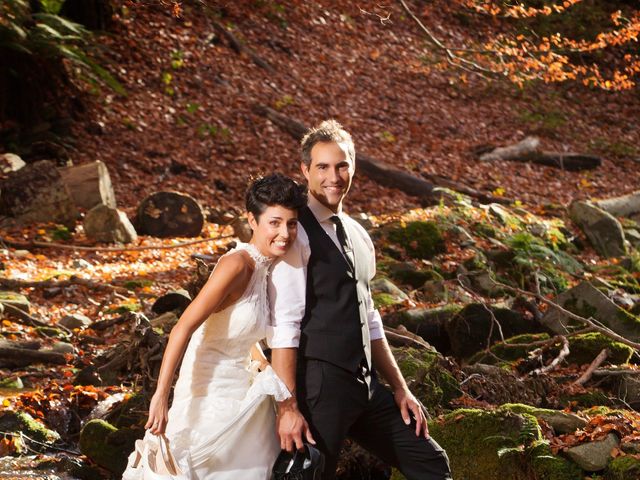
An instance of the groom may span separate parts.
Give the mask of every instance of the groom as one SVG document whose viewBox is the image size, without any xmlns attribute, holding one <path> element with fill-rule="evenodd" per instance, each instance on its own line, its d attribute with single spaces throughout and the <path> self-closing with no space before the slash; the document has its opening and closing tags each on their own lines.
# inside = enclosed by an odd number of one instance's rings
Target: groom
<svg viewBox="0 0 640 480">
<path fill-rule="evenodd" d="M 355 151 L 351 136 L 335 121 L 329 120 L 308 131 L 302 141 L 302 171 L 307 181 L 310 193 L 308 206 L 299 213 L 298 237 L 283 259 L 274 266 L 269 287 L 273 334 L 271 340 L 273 368 L 296 396 L 279 404 L 277 428 L 282 448 L 290 451 L 302 448 L 303 438 L 319 447 L 326 457 L 324 479 L 334 479 L 339 452 L 346 437 L 351 438 L 389 464 L 395 466 L 410 480 L 451 480 L 448 459 L 445 452 L 429 435 L 424 411 L 407 386 L 387 343 L 379 313 L 374 308 L 368 284 L 375 274 L 375 256 L 373 244 L 365 230 L 342 211 L 342 203 L 349 189 L 355 170 Z M 378 382 L 378 373 L 390 384 L 392 392 Z"/>
</svg>

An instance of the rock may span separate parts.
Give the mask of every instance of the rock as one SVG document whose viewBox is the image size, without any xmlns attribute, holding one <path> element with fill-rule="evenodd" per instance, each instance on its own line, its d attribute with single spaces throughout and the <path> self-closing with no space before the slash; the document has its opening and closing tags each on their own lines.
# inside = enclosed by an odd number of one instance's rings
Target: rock
<svg viewBox="0 0 640 480">
<path fill-rule="evenodd" d="M 0 304 L 5 304 L 19 309 L 27 313 L 31 312 L 30 311 L 30 303 L 26 296 L 14 292 L 8 291 L 0 291 Z"/>
<path fill-rule="evenodd" d="M 574 462 L 584 470 L 590 472 L 600 471 L 605 469 L 611 457 L 611 451 L 618 446 L 620 442 L 617 436 L 613 433 L 609 433 L 605 438 L 601 440 L 593 441 L 576 446 L 568 448 L 566 452 L 567 457 Z"/>
<path fill-rule="evenodd" d="M 569 208 L 569 213 L 573 221 L 582 229 L 589 240 L 598 253 L 605 257 L 618 257 L 627 254 L 624 234 L 621 224 L 614 216 L 599 208 L 589 202 L 581 201 L 576 201 L 571 204 Z"/>
<path fill-rule="evenodd" d="M 604 364 L 610 364 L 617 365 L 627 363 L 632 357 L 634 350 L 630 347 L 624 344 L 615 341 L 597 332 L 576 335 L 569 338 L 570 354 L 566 359 L 567 363 L 574 363 L 578 365 L 590 364 L 604 348 L 609 348 L 609 354 Z"/>
<path fill-rule="evenodd" d="M 504 404 L 499 408 L 511 411 L 515 413 L 527 413 L 534 416 L 539 420 L 543 420 L 553 428 L 556 434 L 566 434 L 575 432 L 578 429 L 585 427 L 588 422 L 583 418 L 575 414 L 565 412 L 556 410 L 532 407 L 524 404 Z"/>
<path fill-rule="evenodd" d="M 636 249 L 640 247 L 640 233 L 637 229 L 633 228 L 631 229 L 625 229 L 624 231 L 625 237 L 633 247 L 637 248 Z"/>
<path fill-rule="evenodd" d="M 20 223 L 49 222 L 63 224 L 69 227 L 73 227 L 78 216 L 78 212 L 69 192 L 53 162 L 43 160 L 28 165 L 11 174 L 7 179 L 0 181 L 0 214 L 16 218 Z"/>
<path fill-rule="evenodd" d="M 24 384 L 22 380 L 19 376 L 13 377 L 9 376 L 0 380 L 0 388 L 5 389 L 24 389 Z"/>
<path fill-rule="evenodd" d="M 402 347 L 400 348 L 392 348 L 393 353 L 406 381 L 411 387 L 411 391 L 424 405 L 428 412 L 433 413 L 449 406 L 451 401 L 462 394 L 459 383 L 446 367 L 444 358 L 436 352 L 420 349 Z"/>
<path fill-rule="evenodd" d="M 67 315 L 59 320 L 57 324 L 72 330 L 78 328 L 82 328 L 90 326 L 92 322 L 92 320 L 86 316 L 78 313 L 74 313 L 76 314 Z"/>
<path fill-rule="evenodd" d="M 139 431 L 126 428 L 118 429 L 104 420 L 91 420 L 83 426 L 80 436 L 79 447 L 81 452 L 99 465 L 116 474 L 121 475 L 125 468 L 129 454 L 133 451 L 135 440 L 141 437 Z"/>
<path fill-rule="evenodd" d="M 524 478 L 534 478 L 537 480 L 583 480 L 584 476 L 584 472 L 574 463 L 562 457 L 553 455 L 553 454 L 547 441 L 537 441 L 527 450 L 527 459 L 533 476 L 526 475 Z"/>
<path fill-rule="evenodd" d="M 397 244 L 403 248 L 410 257 L 420 259 L 429 259 L 439 253 L 443 253 L 446 249 L 445 242 L 439 227 L 435 222 L 429 221 L 415 221 L 404 224 L 392 224 L 384 228 L 390 241 Z"/>
<path fill-rule="evenodd" d="M 158 298 L 154 303 L 151 310 L 158 315 L 168 312 L 175 312 L 179 317 L 184 310 L 188 307 L 191 302 L 191 298 L 186 290 L 180 289 L 166 293 Z"/>
<path fill-rule="evenodd" d="M 516 414 L 507 410 L 487 411 L 476 409 L 459 409 L 428 423 L 430 434 L 446 451 L 450 460 L 453 478 L 468 480 L 500 480 L 516 478 L 532 478 L 525 475 L 526 465 L 522 465 L 531 447 L 536 446 L 541 437 L 540 430 L 535 417 L 527 414 Z M 523 444 L 524 452 L 503 453 L 498 455 L 499 450 L 512 447 Z M 566 479 L 577 480 L 582 477 L 566 477 Z"/>
<path fill-rule="evenodd" d="M 6 153 L 4 154 L 0 154 L 0 172 L 4 174 L 15 172 L 26 166 L 26 164 L 18 155 L 11 153 Z"/>
<path fill-rule="evenodd" d="M 562 307 L 576 314 L 586 318 L 593 317 L 620 335 L 632 341 L 640 341 L 640 319 L 619 307 L 603 293 L 588 282 L 583 282 L 575 287 L 560 294 L 554 301 Z M 563 334 L 570 330 L 574 330 L 583 326 L 570 320 L 562 313 L 556 309 L 550 308 L 541 319 L 541 323 L 547 328 L 558 334 Z"/>
<path fill-rule="evenodd" d="M 623 442 L 621 443 L 620 447 L 623 452 L 631 454 L 636 454 L 634 455 L 640 454 L 640 440 L 631 440 L 633 441 L 629 441 Z"/>
<path fill-rule="evenodd" d="M 375 301 L 377 296 L 386 295 L 391 304 L 401 303 L 408 300 L 410 298 L 405 293 L 388 279 L 383 277 L 380 277 L 373 280 L 370 284 L 371 291 Z"/>
<path fill-rule="evenodd" d="M 443 279 L 441 275 L 433 270 L 419 269 L 412 263 L 408 262 L 401 262 L 388 257 L 378 263 L 377 267 L 378 271 L 385 274 L 395 282 L 404 285 L 408 285 L 414 288 L 420 288 L 426 281 L 433 280 L 442 281 Z"/>
<path fill-rule="evenodd" d="M 38 442 L 42 442 L 46 444 L 50 444 L 60 439 L 60 437 L 58 433 L 45 427 L 45 426 L 37 421 L 30 415 L 24 412 L 8 410 L 0 411 L 0 431 L 5 432 L 16 433 L 20 432 L 32 439 Z"/>
<path fill-rule="evenodd" d="M 618 397 L 623 399 L 629 406 L 636 410 L 640 410 L 640 376 L 629 374 L 621 376 L 616 385 L 616 393 Z"/>
<path fill-rule="evenodd" d="M 137 233 L 125 213 L 113 208 L 101 204 L 91 209 L 86 215 L 83 222 L 85 233 L 89 237 L 102 242 L 109 242 L 130 243 L 137 240 Z"/>
<path fill-rule="evenodd" d="M 449 352 L 451 347 L 449 339 L 445 327 L 447 321 L 458 313 L 461 309 L 459 305 L 452 304 L 446 306 L 432 309 L 422 308 L 413 308 L 394 313 L 383 318 L 383 324 L 393 327 L 401 325 L 405 326 L 407 330 L 422 337 L 439 352 L 445 354 Z"/>
<path fill-rule="evenodd" d="M 49 349 L 42 351 L 52 351 L 57 353 L 70 354 L 75 354 L 75 349 L 73 345 L 69 343 L 65 342 L 58 341 L 53 343 Z"/>
<path fill-rule="evenodd" d="M 116 202 L 115 195 L 107 167 L 102 161 L 95 161 L 80 165 L 76 165 L 60 169 L 60 174 L 63 181 L 67 187 L 76 206 L 86 210 L 89 210 L 98 205 L 103 204 L 112 208 L 116 208 Z"/>
<path fill-rule="evenodd" d="M 204 225 L 204 213 L 198 202 L 189 195 L 171 191 L 162 191 L 151 194 L 142 201 L 138 207 L 135 222 L 136 228 L 140 233 L 162 238 L 171 237 L 194 237 L 200 234 Z"/>
<path fill-rule="evenodd" d="M 604 480 L 633 480 L 640 479 L 640 459 L 628 456 L 623 456 L 612 459 L 608 466 L 604 476 Z"/>
<path fill-rule="evenodd" d="M 482 304 L 476 303 L 466 306 L 456 315 L 448 321 L 445 327 L 451 342 L 451 348 L 454 356 L 458 358 L 469 358 L 475 353 L 484 349 L 490 343 L 494 343 L 500 339 L 499 327 L 494 324 L 494 318 L 500 325 L 504 336 L 508 338 L 522 333 L 536 333 L 540 331 L 540 327 L 537 323 L 528 320 L 519 312 L 504 308 L 488 307 Z"/>
</svg>

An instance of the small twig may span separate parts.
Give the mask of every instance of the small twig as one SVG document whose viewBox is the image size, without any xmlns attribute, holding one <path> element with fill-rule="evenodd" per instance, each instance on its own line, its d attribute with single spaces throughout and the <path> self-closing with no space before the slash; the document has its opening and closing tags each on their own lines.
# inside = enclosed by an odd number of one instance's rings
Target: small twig
<svg viewBox="0 0 640 480">
<path fill-rule="evenodd" d="M 145 246 L 119 247 L 93 247 L 69 245 L 52 242 L 44 242 L 34 241 L 26 243 L 11 241 L 0 237 L 0 241 L 10 247 L 28 250 L 34 248 L 53 248 L 82 251 L 103 252 L 123 252 L 132 251 L 163 250 L 179 248 L 188 246 L 222 239 L 234 236 L 228 234 L 217 237 L 214 237 L 183 242 L 171 245 Z"/>
<path fill-rule="evenodd" d="M 561 361 L 565 359 L 570 353 L 568 340 L 563 336 L 557 337 L 562 341 L 563 345 L 562 348 L 557 356 L 549 365 L 536 369 L 531 372 L 531 375 L 538 375 L 542 374 L 547 373 L 553 370 L 559 365 Z"/>
<path fill-rule="evenodd" d="M 0 277 L 0 285 L 6 288 L 12 289 L 29 288 L 48 288 L 52 287 L 63 288 L 72 285 L 80 285 L 91 289 L 100 290 L 106 290 L 128 294 L 129 290 L 123 287 L 97 282 L 90 279 L 81 278 L 74 275 L 67 280 L 63 280 L 59 281 L 51 280 L 35 281 L 19 280 Z"/>
<path fill-rule="evenodd" d="M 387 15 L 383 17 L 383 16 L 377 13 L 373 12 L 369 12 L 358 6 L 358 8 L 361 14 L 375 17 L 379 20 L 382 25 L 384 25 L 387 23 L 393 23 L 390 18 L 391 16 L 391 12 L 387 13 Z"/>
<path fill-rule="evenodd" d="M 26 325 L 34 327 L 43 327 L 50 326 L 46 323 L 32 316 L 26 312 L 15 306 L 8 303 L 3 303 L 4 308 L 12 317 L 16 317 L 20 319 L 20 323 L 26 324 Z"/>
<path fill-rule="evenodd" d="M 640 370 L 630 369 L 618 369 L 614 370 L 604 369 L 600 369 L 593 372 L 593 376 L 601 377 L 604 376 L 612 376 L 633 375 L 640 375 Z"/>
<path fill-rule="evenodd" d="M 590 380 L 596 370 L 606 359 L 610 353 L 608 348 L 604 348 L 596 357 L 591 363 L 587 369 L 580 378 L 576 380 L 573 384 L 580 386 L 584 385 L 586 382 Z"/>
<path fill-rule="evenodd" d="M 19 436 L 25 438 L 30 442 L 44 446 L 48 448 L 67 453 L 76 456 L 80 454 L 80 452 L 66 449 L 49 444 L 36 440 L 28 436 L 22 432 L 14 432 L 0 431 L 0 435 L 7 436 L 7 435 L 14 436 Z"/>
</svg>

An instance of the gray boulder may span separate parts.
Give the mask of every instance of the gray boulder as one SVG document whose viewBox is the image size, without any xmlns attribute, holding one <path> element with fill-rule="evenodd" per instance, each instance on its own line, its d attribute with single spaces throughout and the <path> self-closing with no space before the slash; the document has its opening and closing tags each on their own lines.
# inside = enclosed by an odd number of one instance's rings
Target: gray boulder
<svg viewBox="0 0 640 480">
<path fill-rule="evenodd" d="M 406 293 L 405 293 L 392 282 L 389 279 L 382 277 L 373 280 L 370 285 L 372 294 L 384 294 L 388 295 L 392 298 L 394 302 L 402 302 L 409 299 Z"/>
<path fill-rule="evenodd" d="M 618 257 L 627 254 L 624 232 L 620 223 L 614 216 L 589 202 L 583 201 L 576 201 L 571 204 L 569 210 L 570 217 L 583 231 L 597 252 L 604 257 Z"/>
<path fill-rule="evenodd" d="M 601 291 L 588 282 L 583 282 L 575 287 L 562 293 L 555 299 L 555 303 L 575 314 L 588 318 L 592 317 L 601 322 L 615 332 L 632 341 L 640 341 L 640 319 L 618 306 Z M 541 323 L 550 330 L 558 334 L 562 334 L 581 326 L 570 320 L 566 315 L 554 308 L 550 308 L 542 318 Z"/>
<path fill-rule="evenodd" d="M 14 292 L 8 291 L 0 291 L 0 305 L 6 305 L 14 307 L 19 309 L 29 314 L 30 308 L 30 303 L 26 296 Z"/>
<path fill-rule="evenodd" d="M 137 234 L 133 226 L 124 212 L 118 210 L 104 205 L 98 205 L 90 210 L 86 215 L 83 223 L 85 232 L 87 236 L 99 241 L 111 243 L 115 242 L 122 243 L 130 243 L 137 240 Z"/>
<path fill-rule="evenodd" d="M 58 325 L 71 329 L 87 327 L 92 324 L 92 320 L 86 316 L 78 313 L 70 315 L 67 315 L 58 321 Z"/>
<path fill-rule="evenodd" d="M 586 443 L 570 448 L 565 452 L 567 456 L 584 470 L 591 472 L 599 471 L 605 469 L 611 457 L 610 455 L 613 448 L 616 448 L 620 442 L 616 434 L 610 433 L 604 439 Z"/>
</svg>

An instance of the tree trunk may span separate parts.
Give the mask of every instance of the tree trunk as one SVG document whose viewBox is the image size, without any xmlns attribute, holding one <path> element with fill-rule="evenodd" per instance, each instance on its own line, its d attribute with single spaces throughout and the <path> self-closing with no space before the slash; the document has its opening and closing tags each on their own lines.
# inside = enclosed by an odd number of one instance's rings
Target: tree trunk
<svg viewBox="0 0 640 480">
<path fill-rule="evenodd" d="M 60 173 L 62 180 L 67 187 L 76 206 L 83 209 L 88 210 L 100 204 L 106 205 L 112 208 L 116 208 L 116 202 L 115 195 L 108 170 L 104 163 L 99 161 L 89 163 L 60 169 Z"/>
<path fill-rule="evenodd" d="M 495 197 L 449 180 L 439 179 L 438 183 L 433 183 L 376 159 L 360 154 L 356 154 L 356 162 L 358 169 L 371 179 L 382 185 L 400 190 L 412 196 L 418 197 L 433 203 L 450 196 L 444 189 L 449 188 L 478 199 L 483 202 L 512 203 L 512 199 L 501 197 Z M 295 119 L 291 119 L 263 105 L 255 105 L 254 110 L 258 114 L 267 118 L 284 130 L 297 140 L 300 141 L 308 129 L 305 125 Z"/>
<path fill-rule="evenodd" d="M 75 22 L 80 24 L 91 30 L 106 30 L 112 25 L 112 17 L 114 12 L 109 0 L 66 0 L 59 14 L 64 16 Z"/>
</svg>

